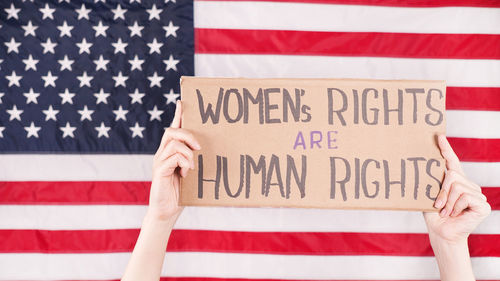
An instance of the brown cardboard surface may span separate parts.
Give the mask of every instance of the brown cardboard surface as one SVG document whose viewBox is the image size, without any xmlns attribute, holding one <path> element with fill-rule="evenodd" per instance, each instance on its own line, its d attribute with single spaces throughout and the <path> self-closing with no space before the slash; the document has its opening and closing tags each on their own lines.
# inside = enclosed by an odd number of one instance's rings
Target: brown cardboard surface
<svg viewBox="0 0 500 281">
<path fill-rule="evenodd" d="M 445 82 L 440 81 L 328 79 L 244 79 L 181 77 L 181 93 L 183 105 L 182 127 L 193 132 L 203 149 L 195 153 L 195 169 L 182 181 L 180 204 L 194 206 L 291 207 L 425 210 L 435 210 L 432 206 L 444 176 L 445 164 L 437 145 L 437 135 L 445 132 Z M 211 108 L 214 116 L 207 115 L 207 108 Z"/>
</svg>

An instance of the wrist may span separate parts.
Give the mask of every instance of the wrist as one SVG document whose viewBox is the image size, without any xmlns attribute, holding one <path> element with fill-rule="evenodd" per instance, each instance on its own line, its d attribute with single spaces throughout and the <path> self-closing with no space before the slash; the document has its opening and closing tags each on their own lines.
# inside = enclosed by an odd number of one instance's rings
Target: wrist
<svg viewBox="0 0 500 281">
<path fill-rule="evenodd" d="M 472 269 L 468 245 L 467 242 L 467 238 L 463 238 L 455 240 L 448 240 L 430 235 L 430 241 L 440 272 L 441 280 L 446 281 L 452 280 L 455 281 L 466 281 L 475 280 Z"/>
<path fill-rule="evenodd" d="M 143 227 L 148 226 L 152 226 L 164 229 L 172 229 L 180 213 L 180 212 L 176 214 L 170 216 L 166 216 L 162 215 L 155 211 L 148 208 L 148 209 L 145 216 L 143 220 Z"/>
</svg>

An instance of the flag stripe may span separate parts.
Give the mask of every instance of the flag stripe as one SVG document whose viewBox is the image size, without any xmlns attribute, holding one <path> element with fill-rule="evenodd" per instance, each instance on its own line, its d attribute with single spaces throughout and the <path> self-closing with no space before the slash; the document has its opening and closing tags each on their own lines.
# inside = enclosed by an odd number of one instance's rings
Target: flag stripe
<svg viewBox="0 0 500 281">
<path fill-rule="evenodd" d="M 99 182 L 88 181 L 84 182 L 4 182 L 0 183 L 0 204 L 29 205 L 35 205 L 39 204 L 44 205 L 77 205 L 81 204 L 94 205 L 108 204 L 109 205 L 148 205 L 150 182 Z M 488 198 L 488 200 L 493 210 L 500 210 L 500 187 L 482 187 L 483 192 Z"/>
<path fill-rule="evenodd" d="M 334 56 L 356 56 L 389 57 L 479 59 L 500 59 L 500 35 L 478 34 L 421 34 L 399 33 L 361 32 L 326 32 L 279 30 L 214 29 L 198 28 L 195 31 L 195 52 L 200 53 L 241 54 L 270 54 L 293 55 Z"/>
<path fill-rule="evenodd" d="M 235 278 L 305 279 L 309 280 L 320 279 L 326 280 L 337 279 L 360 279 L 364 280 L 405 279 L 433 280 L 439 278 L 438 268 L 434 257 L 359 256 L 326 256 L 280 255 L 220 253 L 178 252 L 171 252 L 166 254 L 162 276 L 182 277 L 212 277 Z M 69 280 L 115 279 L 121 277 L 131 253 L 79 254 L 30 254 L 0 254 L 0 263 L 4 269 L 0 273 L 0 279 L 15 280 L 23 280 L 32 279 Z M 473 257 L 472 262 L 476 278 L 481 279 L 495 279 L 498 273 L 496 269 L 500 267 L 500 258 L 492 257 Z"/>
<path fill-rule="evenodd" d="M 287 30 L 316 31 L 359 32 L 429 33 L 468 34 L 500 34 L 500 9 L 484 8 L 474 8 L 453 7 L 430 9 L 420 8 L 364 6 L 356 5 L 337 5 L 271 2 L 246 1 L 194 1 L 194 28 L 236 29 Z M 195 71 L 208 68 L 196 63 Z M 275 66 L 272 70 L 279 70 Z M 310 73 L 322 73 L 312 71 Z"/>
<path fill-rule="evenodd" d="M 186 207 L 175 224 L 176 229 L 235 231 L 296 232 L 348 232 L 427 233 L 427 229 L 421 212 L 391 211 L 358 210 L 309 209 L 287 208 L 261 208 L 201 207 Z M 140 228 L 142 220 L 146 212 L 147 206 L 121 205 L 1 205 L 0 210 L 0 229 L 31 229 L 54 230 L 91 230 L 114 229 L 129 229 Z M 500 211 L 492 211 L 491 215 L 473 232 L 479 234 L 494 234 L 500 232 Z"/>
<path fill-rule="evenodd" d="M 494 162 L 500 162 L 500 139 L 483 139 L 467 138 L 463 138 L 447 137 L 453 149 L 461 161 Z"/>
<path fill-rule="evenodd" d="M 500 111 L 500 88 L 476 87 L 447 87 L 446 94 L 447 98 L 446 101 L 446 109 L 463 110 L 493 110 Z"/>
<path fill-rule="evenodd" d="M 202 252 L 235 253 L 271 254 L 286 255 L 373 255 L 406 256 L 433 256 L 427 234 L 393 233 L 352 233 L 304 232 L 246 232 L 195 230 L 184 230 L 176 229 L 171 234 L 166 252 Z M 121 229 L 117 230 L 84 230 L 62 231 L 32 230 L 0 230 L 0 238 L 3 242 L 0 246 L 0 253 L 95 253 L 128 252 L 132 251 L 139 233 L 140 229 Z M 469 238 L 470 256 L 500 256 L 500 246 L 496 242 L 500 237 L 496 235 L 473 234 Z"/>
</svg>

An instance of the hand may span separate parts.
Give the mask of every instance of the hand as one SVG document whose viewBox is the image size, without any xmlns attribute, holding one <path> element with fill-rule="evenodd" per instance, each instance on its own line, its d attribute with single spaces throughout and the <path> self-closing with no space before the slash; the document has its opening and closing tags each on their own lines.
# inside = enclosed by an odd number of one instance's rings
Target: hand
<svg viewBox="0 0 500 281">
<path fill-rule="evenodd" d="M 442 242 L 456 244 L 466 242 L 469 235 L 491 211 L 491 206 L 486 202 L 487 198 L 481 192 L 481 187 L 467 179 L 458 158 L 444 135 L 439 135 L 438 141 L 441 152 L 446 161 L 446 174 L 440 191 L 434 205 L 436 208 L 440 208 L 439 214 L 431 212 L 424 213 L 424 217 L 429 231 L 431 242 Z"/>
<path fill-rule="evenodd" d="M 166 129 L 158 149 L 154 157 L 153 170 L 153 174 L 148 211 L 148 215 L 156 219 L 167 221 L 175 221 L 181 212 L 183 207 L 178 206 L 180 182 L 180 176 L 185 177 L 190 169 L 194 169 L 193 150 L 200 150 L 200 145 L 191 133 L 181 127 L 182 103 L 178 101 L 176 107 L 175 115 L 170 127 Z"/>
</svg>

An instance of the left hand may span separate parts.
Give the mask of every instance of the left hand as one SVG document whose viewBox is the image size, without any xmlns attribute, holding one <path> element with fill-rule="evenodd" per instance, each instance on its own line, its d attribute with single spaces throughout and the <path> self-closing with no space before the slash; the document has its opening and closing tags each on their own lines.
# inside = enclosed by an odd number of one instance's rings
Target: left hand
<svg viewBox="0 0 500 281">
<path fill-rule="evenodd" d="M 449 243 L 457 243 L 466 242 L 469 235 L 481 222 L 485 218 L 490 214 L 491 208 L 487 201 L 486 196 L 482 194 L 481 187 L 468 179 L 465 175 L 458 158 L 444 135 L 439 135 L 438 141 L 441 152 L 446 161 L 446 174 L 440 191 L 435 202 L 434 206 L 440 209 L 440 213 L 429 212 L 425 212 L 424 216 L 431 240 L 431 242 L 437 240 Z"/>
</svg>

